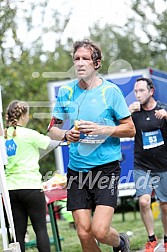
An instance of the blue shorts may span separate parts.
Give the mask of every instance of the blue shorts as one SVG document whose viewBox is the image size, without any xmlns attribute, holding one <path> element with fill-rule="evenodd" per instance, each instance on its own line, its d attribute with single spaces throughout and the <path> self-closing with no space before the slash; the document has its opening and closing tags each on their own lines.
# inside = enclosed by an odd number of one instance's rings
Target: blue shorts
<svg viewBox="0 0 167 252">
<path fill-rule="evenodd" d="M 153 189 L 155 192 L 155 194 L 157 198 L 160 202 L 167 202 L 167 172 L 156 172 L 146 171 L 139 169 L 134 169 L 133 174 L 134 179 L 135 183 L 136 191 L 136 195 L 137 197 L 141 196 L 145 194 L 150 194 L 151 196 Z"/>
</svg>

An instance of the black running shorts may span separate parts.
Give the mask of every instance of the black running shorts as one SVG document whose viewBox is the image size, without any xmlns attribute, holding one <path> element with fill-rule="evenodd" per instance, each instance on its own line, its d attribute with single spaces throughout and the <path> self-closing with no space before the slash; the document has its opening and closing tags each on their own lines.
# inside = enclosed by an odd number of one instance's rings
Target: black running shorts
<svg viewBox="0 0 167 252">
<path fill-rule="evenodd" d="M 72 170 L 68 168 L 67 179 L 68 179 L 67 194 L 67 210 L 72 211 L 78 209 L 90 209 L 94 210 L 97 205 L 101 205 L 110 206 L 116 208 L 117 204 L 118 188 L 118 182 L 120 175 L 120 166 L 118 160 L 113 162 L 109 163 L 92 168 L 89 172 L 79 172 Z"/>
</svg>

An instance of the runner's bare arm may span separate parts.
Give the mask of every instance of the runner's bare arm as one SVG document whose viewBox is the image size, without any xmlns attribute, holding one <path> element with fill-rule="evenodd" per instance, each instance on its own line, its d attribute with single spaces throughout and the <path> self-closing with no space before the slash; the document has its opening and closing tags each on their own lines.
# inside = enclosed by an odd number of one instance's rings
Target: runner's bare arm
<svg viewBox="0 0 167 252">
<path fill-rule="evenodd" d="M 72 129 L 66 130 L 62 129 L 64 122 L 61 120 L 54 117 L 52 117 L 52 119 L 48 127 L 48 135 L 52 140 L 63 141 L 77 142 L 78 141 L 80 137 L 80 133 L 79 131 L 74 128 L 76 127 L 70 128 Z"/>
<path fill-rule="evenodd" d="M 60 141 L 65 140 L 65 134 L 67 130 L 62 129 L 64 123 L 63 120 L 57 119 L 56 117 L 52 117 L 52 118 L 48 127 L 48 131 L 47 129 L 48 133 L 47 134 L 52 140 L 56 140 Z"/>
<path fill-rule="evenodd" d="M 103 134 L 107 136 L 118 137 L 118 138 L 125 137 L 134 137 L 135 133 L 136 133 L 134 124 L 132 120 L 131 116 L 128 117 L 120 120 L 119 121 L 120 124 L 116 126 L 98 125 L 98 123 L 96 123 L 88 121 L 80 120 L 78 127 L 79 131 L 86 134 Z"/>
</svg>

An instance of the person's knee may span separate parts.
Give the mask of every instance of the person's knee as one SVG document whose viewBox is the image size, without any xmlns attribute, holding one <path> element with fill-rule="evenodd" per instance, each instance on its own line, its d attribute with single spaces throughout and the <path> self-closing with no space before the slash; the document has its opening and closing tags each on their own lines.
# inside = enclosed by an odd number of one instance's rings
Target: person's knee
<svg viewBox="0 0 167 252">
<path fill-rule="evenodd" d="M 95 226 L 97 227 L 92 227 L 92 231 L 94 238 L 100 242 L 101 243 L 105 243 L 106 238 L 108 231 L 109 230 L 103 227 L 99 227 Z"/>
<path fill-rule="evenodd" d="M 167 202 L 160 202 L 160 206 L 162 213 L 164 213 L 166 216 L 167 212 Z"/>
<path fill-rule="evenodd" d="M 91 229 L 89 227 L 83 226 L 81 227 L 77 227 L 77 234 L 80 240 L 85 241 L 87 241 L 89 238 L 91 234 Z"/>
<path fill-rule="evenodd" d="M 140 209 L 145 209 L 150 208 L 150 206 L 151 202 L 149 197 L 140 197 L 139 202 Z"/>
</svg>

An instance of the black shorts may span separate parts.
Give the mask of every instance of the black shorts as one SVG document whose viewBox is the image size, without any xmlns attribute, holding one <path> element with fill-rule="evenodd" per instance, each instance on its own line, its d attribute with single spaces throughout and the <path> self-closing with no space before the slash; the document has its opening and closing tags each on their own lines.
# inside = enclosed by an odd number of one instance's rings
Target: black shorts
<svg viewBox="0 0 167 252">
<path fill-rule="evenodd" d="M 78 209 L 90 209 L 94 210 L 97 205 L 103 205 L 110 206 L 116 208 L 117 204 L 118 190 L 118 182 L 120 175 L 120 166 L 118 161 L 113 162 L 98 166 L 95 167 L 88 172 L 77 172 L 72 170 L 68 168 L 67 179 L 68 179 L 67 194 L 67 210 L 72 211 Z"/>
</svg>

